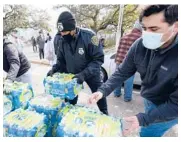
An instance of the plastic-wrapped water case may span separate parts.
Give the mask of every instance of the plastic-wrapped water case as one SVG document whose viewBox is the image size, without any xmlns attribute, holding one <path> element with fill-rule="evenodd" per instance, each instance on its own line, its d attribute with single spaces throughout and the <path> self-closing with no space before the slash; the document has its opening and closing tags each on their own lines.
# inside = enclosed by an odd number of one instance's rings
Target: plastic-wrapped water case
<svg viewBox="0 0 181 142">
<path fill-rule="evenodd" d="M 45 135 L 47 131 L 47 124 L 48 122 L 46 117 L 44 114 L 40 114 L 34 111 L 24 110 L 21 108 L 20 108 L 8 114 L 4 117 L 3 124 L 3 136 L 8 137 L 41 137 L 45 136 Z"/>
<path fill-rule="evenodd" d="M 72 107 L 66 114 L 65 112 L 57 128 L 57 136 L 60 137 L 118 137 L 122 136 L 122 132 L 120 119 L 105 115 L 94 110 L 89 108 L 78 106 L 74 106 L 76 107 Z"/>
<path fill-rule="evenodd" d="M 3 93 L 3 115 L 5 115 L 12 111 L 13 109 L 13 105 L 11 99 L 10 99 L 5 95 Z"/>
<path fill-rule="evenodd" d="M 21 107 L 21 108 L 26 109 L 28 105 L 29 100 L 34 96 L 33 91 L 31 86 L 26 83 L 18 82 L 12 82 L 14 83 L 5 84 L 4 88 L 3 89 L 4 94 L 12 101 L 13 108 L 14 109 L 12 110 L 17 109 Z"/>
<path fill-rule="evenodd" d="M 57 115 L 57 122 L 61 122 L 62 119 L 70 110 L 71 109 L 73 108 L 76 107 L 68 103 L 65 103 L 63 107 L 61 108 L 63 109 L 60 109 Z"/>
<path fill-rule="evenodd" d="M 45 92 L 46 94 L 50 94 L 54 96 L 55 97 L 59 97 L 63 99 L 68 98 L 66 99 L 72 100 L 76 97 L 82 88 L 82 85 L 76 83 L 78 82 L 74 79 L 71 78 L 75 75 L 71 74 L 60 73 L 56 73 L 51 77 L 49 76 L 44 79 Z"/>
<path fill-rule="evenodd" d="M 57 115 L 59 111 L 60 110 L 61 110 L 64 105 L 64 102 L 58 97 L 54 97 L 50 95 L 38 95 L 32 99 L 31 100 L 29 103 L 29 108 L 27 109 L 32 110 L 34 110 L 39 113 L 43 113 L 47 116 L 48 120 L 48 130 L 46 136 L 55 136 L 56 134 L 55 130 L 53 129 L 56 129 L 57 125 Z"/>
</svg>

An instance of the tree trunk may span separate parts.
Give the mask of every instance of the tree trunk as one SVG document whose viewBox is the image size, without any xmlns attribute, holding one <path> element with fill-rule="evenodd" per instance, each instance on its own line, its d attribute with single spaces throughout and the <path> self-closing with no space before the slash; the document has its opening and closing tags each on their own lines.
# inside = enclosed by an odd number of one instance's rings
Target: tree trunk
<svg viewBox="0 0 181 142">
<path fill-rule="evenodd" d="M 122 37 L 124 33 L 124 29 L 122 27 L 121 29 L 121 37 Z"/>
</svg>

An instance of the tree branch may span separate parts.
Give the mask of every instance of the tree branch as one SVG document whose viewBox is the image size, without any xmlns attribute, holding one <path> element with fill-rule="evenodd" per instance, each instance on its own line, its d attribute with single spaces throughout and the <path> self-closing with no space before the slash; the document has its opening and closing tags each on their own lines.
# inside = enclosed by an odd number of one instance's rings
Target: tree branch
<svg viewBox="0 0 181 142">
<path fill-rule="evenodd" d="M 125 15 L 127 15 L 133 13 L 138 7 L 138 5 L 135 5 L 135 6 L 132 10 L 125 13 Z"/>
<path fill-rule="evenodd" d="M 101 23 L 99 28 L 97 29 L 101 30 L 106 29 L 108 25 L 115 25 L 113 21 L 113 20 L 115 16 L 119 10 L 119 6 L 114 12 L 111 17 L 111 19 L 107 20 L 107 19 Z"/>
<path fill-rule="evenodd" d="M 87 15 L 77 10 L 75 11 L 85 17 L 93 19 L 93 16 Z"/>
<path fill-rule="evenodd" d="M 11 15 L 14 11 L 13 6 L 11 5 L 9 5 L 11 9 L 11 11 L 7 12 L 5 15 L 5 17 L 3 17 L 3 21 L 4 20 L 10 17 L 10 16 L 14 16 L 12 15 Z"/>
<path fill-rule="evenodd" d="M 11 28 L 7 30 L 3 30 L 3 34 L 6 35 L 10 33 L 17 28 L 14 27 L 12 28 Z"/>
</svg>

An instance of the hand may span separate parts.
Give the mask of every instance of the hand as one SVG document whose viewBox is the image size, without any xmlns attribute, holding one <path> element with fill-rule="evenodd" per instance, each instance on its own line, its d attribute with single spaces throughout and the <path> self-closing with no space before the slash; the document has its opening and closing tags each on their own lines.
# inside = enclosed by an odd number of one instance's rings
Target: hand
<svg viewBox="0 0 181 142">
<path fill-rule="evenodd" d="M 132 117 L 127 117 L 123 118 L 122 122 L 123 128 L 123 135 L 125 136 L 129 135 L 134 131 L 136 131 L 139 127 L 139 122 L 136 116 L 130 116 Z"/>
<path fill-rule="evenodd" d="M 51 69 L 47 74 L 47 76 L 52 76 L 54 73 Z"/>
<path fill-rule="evenodd" d="M 3 92 L 5 92 L 5 94 L 9 94 L 11 92 L 11 88 L 13 81 L 9 79 L 7 79 L 4 81 L 3 88 Z"/>
<path fill-rule="evenodd" d="M 13 83 L 13 81 L 9 79 L 5 79 L 4 84 L 9 84 Z"/>
<path fill-rule="evenodd" d="M 76 74 L 72 79 L 76 79 L 78 84 L 83 84 L 84 80 L 84 76 L 80 74 Z"/>
<path fill-rule="evenodd" d="M 90 104 L 97 103 L 103 96 L 104 95 L 100 92 L 96 92 L 92 94 L 88 100 L 88 104 Z"/>
</svg>

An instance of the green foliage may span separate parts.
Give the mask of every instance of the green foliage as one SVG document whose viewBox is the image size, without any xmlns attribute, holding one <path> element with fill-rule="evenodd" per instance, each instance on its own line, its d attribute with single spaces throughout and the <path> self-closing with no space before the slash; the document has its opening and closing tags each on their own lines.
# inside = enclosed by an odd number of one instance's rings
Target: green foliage
<svg viewBox="0 0 181 142">
<path fill-rule="evenodd" d="M 4 5 L 3 10 L 4 15 L 3 20 L 3 32 L 4 34 L 8 34 L 15 30 L 15 29 L 20 28 L 26 29 L 27 28 L 40 29 L 44 29 L 49 31 L 50 30 L 48 22 L 50 18 L 46 12 L 42 10 L 32 9 L 31 6 L 27 5 L 6 5 L 8 4 Z"/>
<path fill-rule="evenodd" d="M 132 29 L 133 26 L 135 21 L 137 20 L 139 15 L 139 11 L 137 10 L 138 6 L 139 5 L 125 5 L 123 20 L 122 31 L 122 35 L 125 31 L 126 32 L 131 29 Z"/>
<path fill-rule="evenodd" d="M 85 27 L 90 28 L 96 32 L 96 33 L 100 31 L 111 32 L 116 31 L 118 25 L 119 13 L 120 5 L 58 5 L 54 7 L 55 9 L 63 7 L 67 7 L 74 15 L 76 19 L 77 23 L 78 26 L 82 25 Z M 138 17 L 138 10 L 137 12 L 138 5 L 125 5 L 123 20 L 122 30 L 122 34 L 125 31 L 129 30 L 131 28 Z"/>
</svg>

